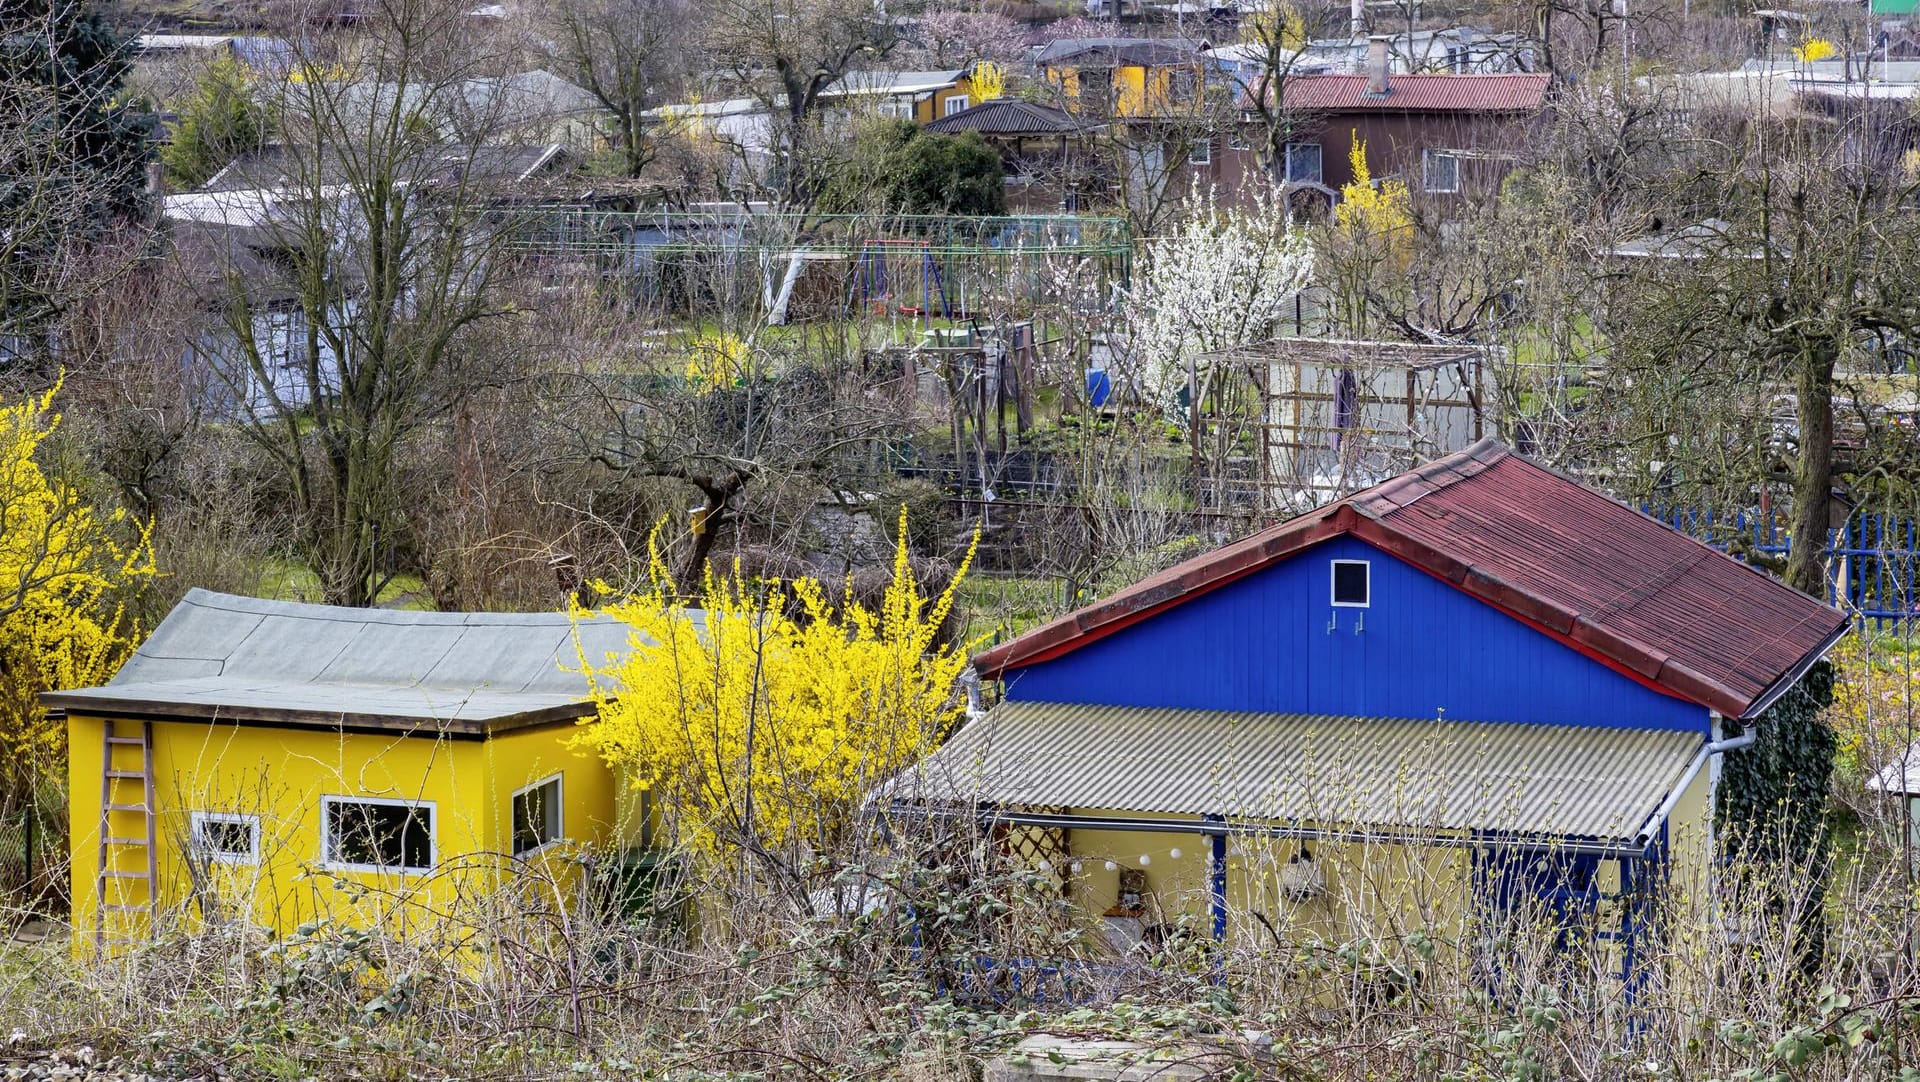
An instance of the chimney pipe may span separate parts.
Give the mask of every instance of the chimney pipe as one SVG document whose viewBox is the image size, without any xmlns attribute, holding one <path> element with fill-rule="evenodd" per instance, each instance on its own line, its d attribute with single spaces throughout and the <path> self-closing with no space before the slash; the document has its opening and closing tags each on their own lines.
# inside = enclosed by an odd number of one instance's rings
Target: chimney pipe
<svg viewBox="0 0 1920 1082">
<path fill-rule="evenodd" d="M 1356 38 L 1366 33 L 1365 0 L 1351 0 L 1350 7 L 1350 34 Z"/>
<path fill-rule="evenodd" d="M 165 194 L 164 167 L 159 161 L 147 163 L 146 170 L 146 187 L 148 193 L 156 196 Z"/>
<path fill-rule="evenodd" d="M 1368 38 L 1368 94 L 1377 97 L 1385 97 L 1390 93 L 1389 72 L 1390 62 L 1389 51 L 1390 35 L 1373 35 Z"/>
</svg>

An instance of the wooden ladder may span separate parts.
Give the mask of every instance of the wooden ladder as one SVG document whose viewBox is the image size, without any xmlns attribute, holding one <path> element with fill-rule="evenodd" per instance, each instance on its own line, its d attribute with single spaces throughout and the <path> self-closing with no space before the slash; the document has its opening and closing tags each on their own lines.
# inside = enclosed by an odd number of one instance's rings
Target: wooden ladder
<svg viewBox="0 0 1920 1082">
<path fill-rule="evenodd" d="M 99 824 L 99 855 L 96 888 L 97 907 L 95 929 L 96 946 L 105 947 L 110 913 L 135 914 L 146 911 L 149 921 L 149 935 L 157 925 L 159 905 L 152 722 L 141 722 L 139 736 L 120 735 L 113 720 L 104 718 L 101 805 Z M 113 829 L 114 815 L 140 814 L 143 824 L 139 831 L 120 834 Z M 129 870 L 114 858 L 116 853 L 138 848 L 144 850 L 143 870 Z M 116 748 L 138 747 L 140 759 L 138 769 L 128 769 L 116 760 Z M 144 883 L 145 899 L 137 904 L 127 897 L 130 886 Z M 139 802 L 129 801 L 125 788 L 137 780 L 141 786 Z"/>
</svg>

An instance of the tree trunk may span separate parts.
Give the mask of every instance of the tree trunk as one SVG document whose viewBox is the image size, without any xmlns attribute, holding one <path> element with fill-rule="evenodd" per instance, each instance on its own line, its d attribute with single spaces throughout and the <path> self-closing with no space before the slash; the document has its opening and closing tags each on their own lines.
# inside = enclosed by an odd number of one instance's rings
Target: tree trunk
<svg viewBox="0 0 1920 1082">
<path fill-rule="evenodd" d="M 1833 463 L 1833 409 L 1832 405 L 1833 357 L 1824 351 L 1802 353 L 1796 383 L 1799 432 L 1798 457 L 1794 476 L 1790 550 L 1785 577 L 1788 584 L 1809 595 L 1825 598 L 1828 588 L 1825 559 L 1830 516 Z"/>
</svg>

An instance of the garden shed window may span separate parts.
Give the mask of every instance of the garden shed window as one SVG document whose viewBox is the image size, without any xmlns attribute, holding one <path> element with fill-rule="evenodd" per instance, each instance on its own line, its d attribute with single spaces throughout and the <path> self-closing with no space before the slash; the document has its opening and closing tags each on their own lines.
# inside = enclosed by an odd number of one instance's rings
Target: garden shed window
<svg viewBox="0 0 1920 1082">
<path fill-rule="evenodd" d="M 1370 603 L 1370 563 L 1363 560 L 1333 560 L 1331 564 L 1331 601 L 1335 607 L 1367 607 Z"/>
<path fill-rule="evenodd" d="M 334 869 L 417 873 L 429 871 L 434 863 L 434 807 L 432 803 L 376 798 L 327 797 L 322 797 L 322 863 Z"/>
<path fill-rule="evenodd" d="M 193 812 L 191 818 L 191 836 L 194 855 L 201 860 L 216 863 L 250 865 L 259 863 L 260 823 L 256 815 L 203 812 Z"/>
<path fill-rule="evenodd" d="M 1290 143 L 1285 146 L 1285 161 L 1286 179 L 1288 183 L 1320 183 L 1322 179 L 1322 149 L 1319 143 Z"/>
<path fill-rule="evenodd" d="M 512 852 L 517 855 L 535 851 L 562 838 L 562 776 L 557 774 L 516 791 L 512 797 L 512 821 L 513 825 Z"/>
<path fill-rule="evenodd" d="M 1460 191 L 1460 165 L 1458 156 L 1452 152 L 1428 150 L 1423 152 L 1423 186 L 1425 191 L 1435 193 L 1456 193 Z"/>
</svg>

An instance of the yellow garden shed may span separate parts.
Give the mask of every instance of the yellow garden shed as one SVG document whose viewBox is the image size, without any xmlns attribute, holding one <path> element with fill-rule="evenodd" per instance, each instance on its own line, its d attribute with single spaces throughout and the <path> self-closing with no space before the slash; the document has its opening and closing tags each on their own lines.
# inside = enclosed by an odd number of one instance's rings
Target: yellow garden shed
<svg viewBox="0 0 1920 1082">
<path fill-rule="evenodd" d="M 70 743 L 71 882 L 74 928 L 99 940 L 143 934 L 160 920 L 242 917 L 283 932 L 320 917 L 360 924 L 445 908 L 461 896 L 492 890 L 530 860 L 637 840 L 639 814 L 602 761 L 568 746 L 578 722 L 594 710 L 578 660 L 625 648 L 626 629 L 610 620 L 543 614 L 445 613 L 355 609 L 255 599 L 193 590 L 106 686 L 49 693 L 43 703 L 65 715 Z"/>
</svg>

